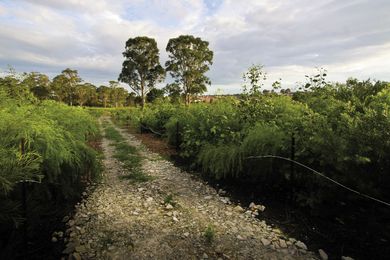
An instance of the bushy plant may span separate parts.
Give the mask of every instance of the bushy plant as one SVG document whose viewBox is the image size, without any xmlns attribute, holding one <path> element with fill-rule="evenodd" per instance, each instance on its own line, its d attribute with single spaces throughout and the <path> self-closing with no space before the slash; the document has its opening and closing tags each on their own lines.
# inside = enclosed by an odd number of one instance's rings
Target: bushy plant
<svg viewBox="0 0 390 260">
<path fill-rule="evenodd" d="M 211 104 L 192 104 L 188 107 L 174 106 L 170 104 L 155 104 L 148 107 L 144 112 L 143 122 L 152 128 L 159 129 L 167 138 L 169 143 L 180 147 L 180 154 L 191 166 L 199 169 L 209 177 L 218 179 L 225 178 L 243 178 L 252 177 L 258 181 L 274 181 L 278 186 L 289 180 L 291 164 L 279 159 L 259 159 L 255 161 L 245 159 L 251 156 L 274 155 L 290 158 L 294 139 L 294 156 L 296 160 L 323 173 L 330 177 L 367 193 L 390 197 L 386 191 L 390 185 L 390 175 L 383 174 L 390 165 L 390 161 L 387 155 L 390 148 L 390 141 L 389 99 L 390 83 L 382 82 L 361 81 L 350 79 L 344 84 L 339 83 L 331 84 L 324 82 L 317 86 L 304 91 L 288 95 L 274 93 L 262 94 L 246 94 L 239 97 L 227 99 L 221 98 Z M 333 193 L 324 194 L 325 190 L 330 188 L 322 180 L 313 177 L 312 173 L 296 166 L 295 174 L 297 189 L 308 195 L 307 200 L 311 206 Z"/>
<path fill-rule="evenodd" d="M 91 180 L 96 178 L 99 171 L 99 163 L 97 157 L 97 152 L 90 147 L 87 142 L 94 139 L 98 133 L 96 120 L 83 109 L 71 107 L 51 101 L 45 101 L 38 104 L 27 102 L 22 104 L 18 101 L 4 97 L 1 103 L 0 110 L 1 123 L 0 128 L 0 151 L 1 155 L 0 164 L 0 188 L 2 192 L 2 201 L 8 201 L 10 193 L 19 183 L 25 180 L 43 182 L 36 185 L 31 195 L 32 199 L 36 201 L 45 201 L 45 205 L 58 201 L 71 199 L 80 195 L 82 186 L 81 177 Z M 35 198 L 32 194 L 38 195 Z"/>
</svg>

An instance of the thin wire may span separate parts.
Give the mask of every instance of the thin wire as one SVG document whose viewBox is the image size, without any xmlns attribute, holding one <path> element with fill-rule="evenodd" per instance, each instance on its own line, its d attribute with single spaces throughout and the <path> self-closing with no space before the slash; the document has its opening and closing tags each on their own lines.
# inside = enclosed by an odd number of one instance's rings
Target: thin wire
<svg viewBox="0 0 390 260">
<path fill-rule="evenodd" d="M 19 183 L 28 182 L 33 183 L 37 183 L 41 184 L 42 182 L 40 179 L 39 181 L 33 180 L 21 180 L 16 183 Z"/>
<path fill-rule="evenodd" d="M 309 170 L 333 183 L 349 191 L 359 195 L 368 199 L 372 200 L 390 207 L 390 203 L 381 200 L 365 194 L 346 186 L 338 182 L 311 168 L 310 167 L 289 158 L 279 156 L 269 155 L 266 155 L 262 156 L 251 156 L 244 159 L 252 159 L 271 158 L 275 158 L 285 160 L 299 165 Z"/>
<path fill-rule="evenodd" d="M 160 133 L 156 131 L 155 131 L 151 128 L 146 126 L 141 123 L 142 124 L 140 124 L 142 128 L 150 130 L 151 132 L 157 135 L 163 136 L 161 135 L 164 135 Z"/>
</svg>

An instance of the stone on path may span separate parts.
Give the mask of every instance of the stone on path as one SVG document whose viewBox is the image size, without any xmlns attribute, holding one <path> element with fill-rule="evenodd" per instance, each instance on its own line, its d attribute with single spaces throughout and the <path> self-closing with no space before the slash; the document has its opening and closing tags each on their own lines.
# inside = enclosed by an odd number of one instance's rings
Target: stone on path
<svg viewBox="0 0 390 260">
<path fill-rule="evenodd" d="M 328 260 L 328 256 L 325 252 L 324 250 L 320 249 L 318 251 L 320 256 L 322 260 Z"/>
<path fill-rule="evenodd" d="M 271 244 L 271 241 L 267 240 L 269 239 L 262 238 L 261 241 L 264 246 L 267 246 Z"/>
<path fill-rule="evenodd" d="M 302 242 L 301 241 L 297 241 L 295 245 L 300 248 L 304 250 L 307 250 L 307 246 Z"/>
<path fill-rule="evenodd" d="M 241 206 L 237 205 L 234 209 L 236 212 L 243 213 L 245 211 Z"/>
</svg>

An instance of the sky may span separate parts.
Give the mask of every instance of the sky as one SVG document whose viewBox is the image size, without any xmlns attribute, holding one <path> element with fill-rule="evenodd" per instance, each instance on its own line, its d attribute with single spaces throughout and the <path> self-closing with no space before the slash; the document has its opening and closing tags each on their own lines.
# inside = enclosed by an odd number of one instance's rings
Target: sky
<svg viewBox="0 0 390 260">
<path fill-rule="evenodd" d="M 0 0 L 0 69 L 4 70 L 10 65 L 19 72 L 41 72 L 53 77 L 66 68 L 76 69 L 84 80 L 97 85 L 106 84 L 111 80 L 117 80 L 123 61 L 122 53 L 127 39 L 139 36 L 154 37 L 160 50 L 160 60 L 163 65 L 168 57 L 165 49 L 169 39 L 188 34 L 200 37 L 210 43 L 209 47 L 214 53 L 213 65 L 207 74 L 211 80 L 211 84 L 208 88 L 208 94 L 220 93 L 229 94 L 242 92 L 242 74 L 253 64 L 262 64 L 268 76 L 265 86 L 271 86 L 272 82 L 281 78 L 282 88 L 293 88 L 306 80 L 304 76 L 316 74 L 316 68 L 324 67 L 328 72 L 327 80 L 343 82 L 350 77 L 390 81 L 390 0 L 382 0 L 214 0 L 55 0 Z"/>
</svg>

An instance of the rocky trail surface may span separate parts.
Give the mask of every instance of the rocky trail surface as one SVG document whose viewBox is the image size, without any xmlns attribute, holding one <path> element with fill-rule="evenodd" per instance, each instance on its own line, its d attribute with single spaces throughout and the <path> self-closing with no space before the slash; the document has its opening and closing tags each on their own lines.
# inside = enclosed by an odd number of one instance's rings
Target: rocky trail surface
<svg viewBox="0 0 390 260">
<path fill-rule="evenodd" d="M 103 137 L 102 144 L 104 155 L 104 181 L 88 188 L 83 200 L 77 205 L 73 217 L 67 221 L 67 229 L 64 235 L 66 246 L 64 253 L 70 259 L 316 259 L 315 255 L 308 251 L 304 243 L 284 235 L 280 230 L 272 228 L 256 217 L 264 208 L 260 205 L 251 204 L 248 208 L 232 204 L 222 190 L 217 191 L 189 173 L 183 171 L 144 147 L 135 137 L 116 127 L 129 145 L 136 147 L 142 157 L 142 171 L 153 178 L 149 182 L 133 183 L 120 177 L 127 173 L 121 162 L 112 157 L 116 149 L 107 138 Z M 112 124 L 108 118 L 103 118 L 103 125 Z M 54 238 L 63 234 L 54 234 Z"/>
</svg>

